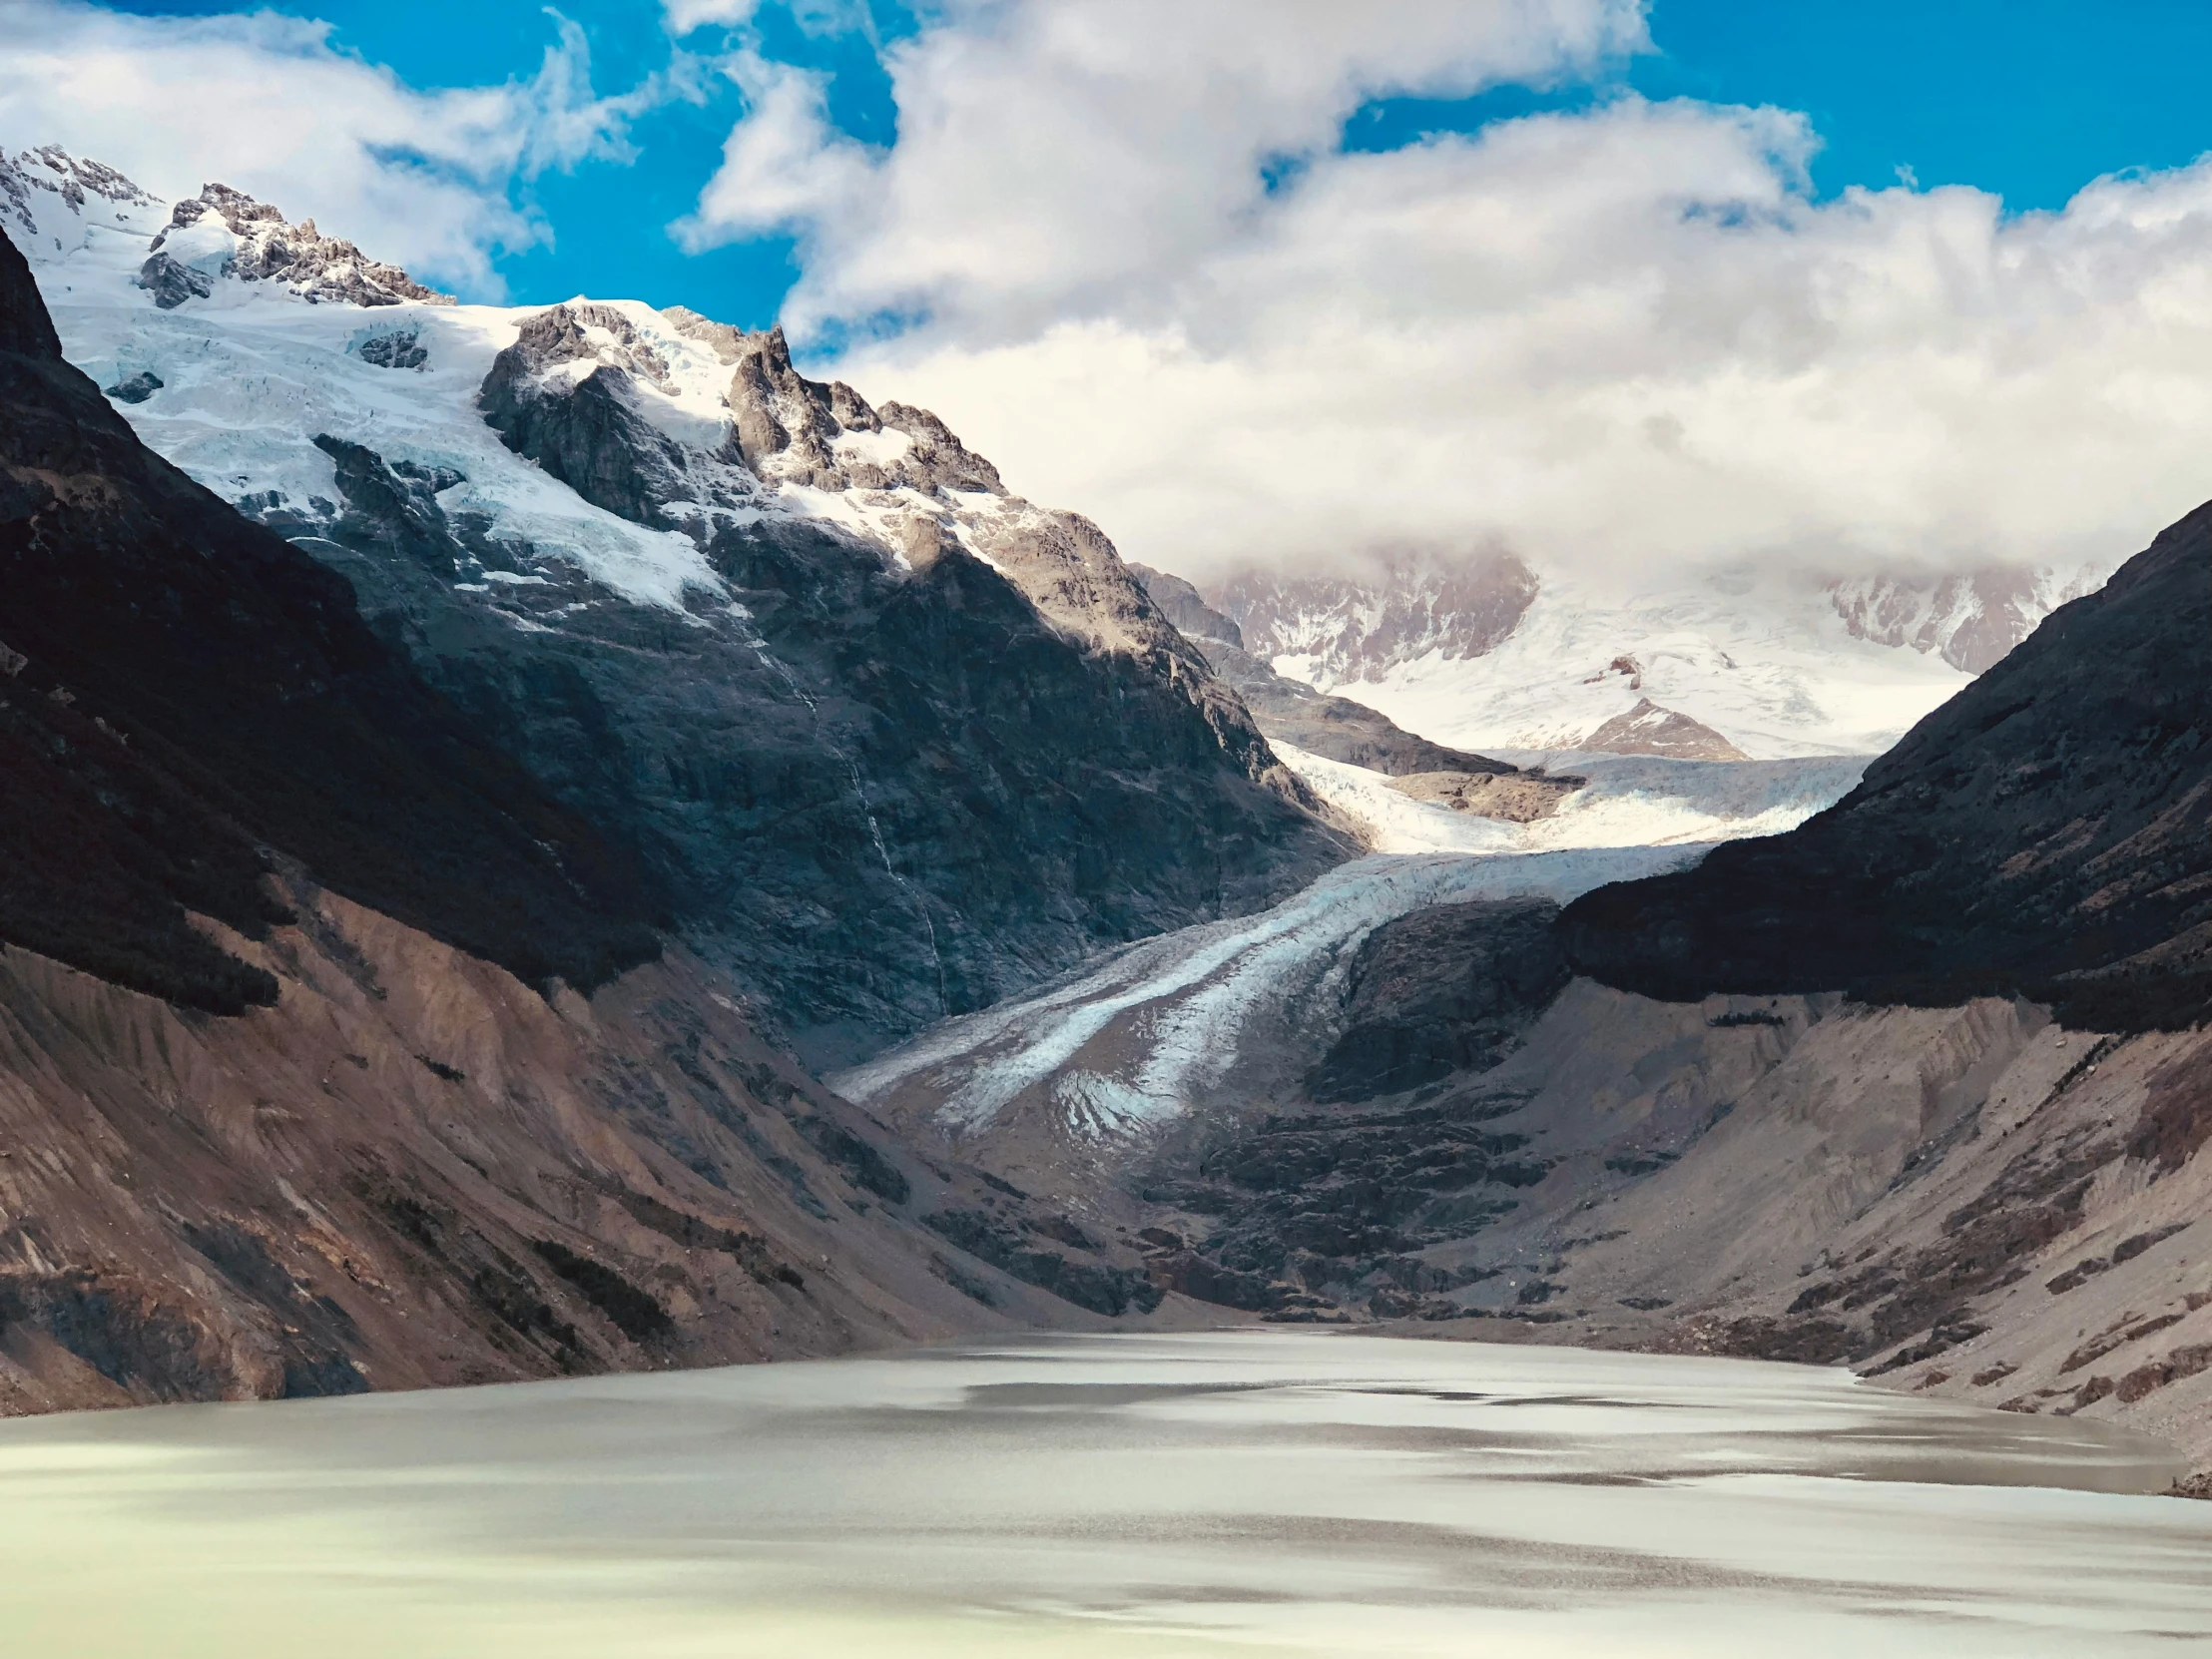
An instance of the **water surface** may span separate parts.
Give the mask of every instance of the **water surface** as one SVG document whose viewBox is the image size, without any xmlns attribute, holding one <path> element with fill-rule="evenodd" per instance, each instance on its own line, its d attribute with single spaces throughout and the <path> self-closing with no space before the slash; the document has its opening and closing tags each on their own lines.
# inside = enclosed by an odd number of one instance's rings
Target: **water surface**
<svg viewBox="0 0 2212 1659">
<path fill-rule="evenodd" d="M 2212 1505 L 2142 1495 L 2172 1472 L 2159 1444 L 2097 1422 L 2008 1415 L 1865 1388 L 1838 1372 L 1748 1363 L 1289 1333 L 1024 1339 L 878 1358 L 276 1404 L 190 1406 L 0 1423 L 0 1627 L 10 1659 L 417 1659 L 978 1655 L 1823 1656 L 2173 1655 L 2212 1641 Z"/>
</svg>

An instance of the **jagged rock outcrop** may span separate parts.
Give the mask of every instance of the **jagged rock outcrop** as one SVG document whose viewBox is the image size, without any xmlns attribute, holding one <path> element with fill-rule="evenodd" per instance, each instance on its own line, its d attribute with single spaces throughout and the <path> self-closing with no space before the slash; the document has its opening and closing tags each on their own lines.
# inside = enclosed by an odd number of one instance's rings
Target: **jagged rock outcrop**
<svg viewBox="0 0 2212 1659">
<path fill-rule="evenodd" d="M 104 394 L 117 401 L 133 404 L 144 402 L 163 386 L 164 382 L 150 371 L 142 371 L 124 378 L 114 385 L 104 388 Z"/>
<path fill-rule="evenodd" d="M 1250 653 L 1264 661 L 1287 655 L 1311 658 L 1317 681 L 1326 685 L 1382 680 L 1390 669 L 1435 652 L 1448 660 L 1483 656 L 1511 634 L 1537 594 L 1537 579 L 1520 560 L 1504 552 L 1459 555 L 1399 554 L 1373 561 L 1373 574 L 1290 576 L 1256 568 L 1235 574 L 1219 585 L 1212 604 L 1238 624 Z"/>
<path fill-rule="evenodd" d="M 2200 693 L 2212 671 L 2212 506 L 2174 524 L 2100 590 L 2056 610 L 2033 635 L 1872 765 L 1852 795 L 1789 834 L 1719 847 L 1695 870 L 1591 892 L 1565 912 L 1562 938 L 1578 969 L 1622 987 L 1676 999 L 1718 992 L 1845 990 L 1867 1001 L 1947 1004 L 1985 993 L 2021 994 L 2054 1006 L 2068 1023 L 2119 1032 L 2188 1026 L 2212 1011 L 2212 709 Z"/>
<path fill-rule="evenodd" d="M 427 365 L 429 352 L 421 342 L 419 329 L 396 329 L 371 335 L 357 347 L 357 353 L 363 361 L 394 369 L 421 369 Z"/>
<path fill-rule="evenodd" d="M 154 199 L 120 172 L 99 162 L 74 157 L 58 145 L 48 145 L 18 153 L 13 159 L 0 150 L 0 217 L 7 221 L 0 230 L 18 242 L 41 235 L 40 195 L 52 195 L 74 213 L 82 215 L 92 197 L 113 205 L 153 207 Z"/>
<path fill-rule="evenodd" d="M 656 953 L 656 902 L 635 867 L 485 740 L 363 625 L 345 585 L 281 539 L 249 522 L 146 448 L 88 378 L 67 364 L 27 265 L 10 242 L 0 252 L 0 555 L 7 597 L 0 730 L 9 805 L 0 820 L 0 937 L 154 993 L 225 1011 L 274 996 L 274 982 L 222 953 L 185 919 L 187 909 L 259 938 L 283 914 L 261 883 L 279 858 L 303 860 L 327 885 L 536 980 L 555 975 L 588 987 Z"/>
<path fill-rule="evenodd" d="M 1653 755 L 1682 760 L 1741 761 L 1749 758 L 1717 731 L 1681 713 L 1662 708 L 1644 697 L 1630 710 L 1601 724 L 1588 735 L 1581 747 L 1598 753 Z"/>
<path fill-rule="evenodd" d="M 402 269 L 369 259 L 352 243 L 320 234 L 311 218 L 293 226 L 277 209 L 220 183 L 209 183 L 198 197 L 176 203 L 169 225 L 153 241 L 139 280 L 165 309 L 212 293 L 215 277 L 281 283 L 306 301 L 379 306 L 410 302 L 449 304 L 453 299 L 413 280 Z"/>
<path fill-rule="evenodd" d="M 610 306 L 560 305 L 523 320 L 514 343 L 500 352 L 479 391 L 478 408 L 511 449 L 528 457 L 590 502 L 639 523 L 659 523 L 663 507 L 701 497 L 716 507 L 737 506 L 753 493 L 743 480 L 731 477 L 694 478 L 682 446 L 656 428 L 638 408 L 639 384 L 665 386 L 669 366 L 640 337 L 627 316 Z"/>
<path fill-rule="evenodd" d="M 983 1005 L 1110 942 L 1269 901 L 1349 850 L 1235 697 L 1151 603 L 1095 525 L 1020 501 L 932 415 L 799 376 L 780 333 L 748 334 L 677 309 L 658 348 L 624 309 L 570 304 L 528 318 L 486 376 L 478 403 L 505 442 L 608 512 L 691 536 L 728 589 L 688 630 L 602 606 L 579 608 L 563 585 L 505 589 L 499 603 L 547 620 L 523 638 L 449 615 L 474 603 L 385 560 L 342 565 L 430 672 L 596 821 L 616 828 L 665 875 L 696 945 L 758 986 L 812 1056 L 840 1060 L 928 1019 Z M 786 489 L 834 492 L 877 516 L 810 519 L 768 509 Z M 489 539 L 454 525 L 455 568 L 498 558 Z M 405 519 L 383 495 L 373 503 L 340 471 L 349 514 Z M 711 349 L 711 392 L 681 341 Z M 366 553 L 369 544 L 340 523 L 328 539 Z"/>
</svg>

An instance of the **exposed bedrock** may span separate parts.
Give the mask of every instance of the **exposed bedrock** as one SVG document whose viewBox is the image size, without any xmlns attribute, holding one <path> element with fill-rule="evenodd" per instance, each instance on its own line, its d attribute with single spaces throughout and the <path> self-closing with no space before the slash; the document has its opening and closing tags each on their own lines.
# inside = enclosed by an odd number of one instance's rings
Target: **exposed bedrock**
<svg viewBox="0 0 2212 1659">
<path fill-rule="evenodd" d="M 2035 633 L 1869 767 L 1860 788 L 1789 834 L 1717 847 L 1695 870 L 1596 890 L 1567 909 L 1562 941 L 1578 969 L 1625 988 L 1676 998 L 1718 992 L 1849 990 L 1868 1001 L 1949 1004 L 1977 994 L 2023 994 L 2052 1005 L 2069 1024 L 2119 1031 L 2188 1027 L 2212 1009 L 2212 707 L 2202 690 L 2212 679 L 2212 506 L 2171 526 L 2099 591 L 2056 610 Z"/>
<path fill-rule="evenodd" d="M 1345 1027 L 1308 1079 L 1308 1090 L 1317 1101 L 1357 1101 L 1415 1088 L 1458 1070 L 1487 1068 L 1508 1053 L 1529 1021 L 1563 988 L 1569 976 L 1552 934 L 1558 906 L 1537 899 L 1438 905 L 1385 924 L 1367 939 L 1351 967 Z"/>
<path fill-rule="evenodd" d="M 1704 724 L 1678 712 L 1666 710 L 1644 697 L 1630 710 L 1599 725 L 1582 742 L 1581 748 L 1594 752 L 1660 756 L 1686 760 L 1743 761 L 1749 758 L 1719 733 Z"/>
<path fill-rule="evenodd" d="M 619 309 L 567 304 L 530 318 L 485 380 L 479 404 L 505 441 L 608 511 L 693 535 L 727 592 L 698 598 L 687 618 L 624 604 L 541 567 L 533 585 L 455 583 L 425 554 L 417 520 L 435 498 L 369 468 L 339 467 L 347 511 L 335 525 L 291 528 L 353 581 L 367 607 L 434 680 L 571 805 L 631 846 L 669 889 L 686 938 L 749 985 L 816 1063 L 846 1061 L 934 1018 L 987 1005 L 1112 943 L 1269 903 L 1348 854 L 1352 844 L 1273 755 L 1243 706 L 1149 601 L 1095 526 L 1021 503 L 931 415 L 798 376 L 780 335 L 748 335 L 682 312 L 670 316 L 732 366 L 732 446 L 718 455 L 676 443 L 638 412 L 639 387 L 660 383 L 669 369 Z M 857 468 L 941 514 L 903 555 L 829 522 L 744 510 L 766 479 L 844 489 Z M 464 576 L 502 556 L 470 524 L 446 523 L 447 561 Z M 831 447 L 840 433 L 890 430 L 907 440 L 892 470 Z M 962 490 L 1000 503 L 961 522 L 988 564 L 952 532 Z"/>
</svg>

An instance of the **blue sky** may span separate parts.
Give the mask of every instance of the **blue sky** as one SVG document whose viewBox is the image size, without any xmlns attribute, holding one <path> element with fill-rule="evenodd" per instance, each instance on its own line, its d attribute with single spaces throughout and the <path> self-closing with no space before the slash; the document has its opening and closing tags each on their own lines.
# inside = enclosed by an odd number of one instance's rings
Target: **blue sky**
<svg viewBox="0 0 2212 1659">
<path fill-rule="evenodd" d="M 1535 110 L 1586 107 L 1625 87 L 1648 97 L 1776 106 L 1807 113 L 1824 144 L 1812 168 L 1816 197 L 1832 197 L 1850 185 L 1891 186 L 1906 167 L 1922 187 L 1966 183 L 2002 196 L 2009 212 L 2055 208 L 2100 174 L 2181 166 L 2212 147 L 2203 89 L 2212 66 L 2212 6 L 2180 0 L 2105 0 L 2095 7 L 2059 0 L 1655 0 L 1649 22 L 1657 52 L 1608 66 L 1596 83 L 1539 89 L 1507 88 L 1461 102 L 1393 101 L 1366 109 L 1347 129 L 1348 148 L 1390 149 L 1434 131 L 1468 131 Z M 635 165 L 589 162 L 520 187 L 552 232 L 550 244 L 496 259 L 514 299 L 535 302 L 584 292 L 690 303 L 750 325 L 771 320 L 797 273 L 783 238 L 686 254 L 666 228 L 693 207 L 744 104 L 734 85 L 717 81 L 706 104 L 666 104 L 634 125 Z M 436 10 L 378 0 L 281 0 L 275 9 L 335 24 L 335 44 L 421 88 L 473 86 L 529 76 L 555 37 L 555 21 L 534 0 L 460 0 Z M 895 136 L 888 80 L 865 35 L 803 29 L 785 5 L 769 0 L 755 21 L 768 57 L 831 73 L 830 116 L 842 130 L 873 144 Z M 560 9 L 588 33 L 596 90 L 617 93 L 668 62 L 670 48 L 658 7 L 619 0 L 570 0 Z M 878 0 L 873 9 L 875 39 L 893 40 L 914 27 L 904 8 Z M 155 1 L 118 8 L 147 13 L 212 13 L 236 7 Z M 711 50 L 719 31 L 709 28 L 687 44 Z"/>
<path fill-rule="evenodd" d="M 2212 492 L 2212 7 L 2201 0 L 566 0 L 557 16 L 535 0 L 277 0 L 279 12 L 239 15 L 200 0 L 134 17 L 68 0 L 0 4 L 0 138 L 66 144 L 173 196 L 224 179 L 469 297 L 539 305 L 580 293 L 688 306 L 748 327 L 783 321 L 809 371 L 934 409 L 1029 498 L 1089 513 L 1130 556 L 1183 573 L 1478 539 L 1591 573 L 1783 558 L 1834 572 L 2036 564 L 2062 573 L 2131 549 Z M 1475 97 L 1353 104 L 1361 90 L 1486 86 Z M 666 15 L 739 19 L 670 38 Z M 1420 144 L 1439 132 L 1481 133 L 1481 144 Z"/>
</svg>

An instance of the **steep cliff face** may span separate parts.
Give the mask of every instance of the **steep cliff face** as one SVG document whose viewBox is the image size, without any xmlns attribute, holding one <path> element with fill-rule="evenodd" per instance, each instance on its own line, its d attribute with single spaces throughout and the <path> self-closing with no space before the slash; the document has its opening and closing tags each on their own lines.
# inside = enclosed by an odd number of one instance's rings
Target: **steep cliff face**
<svg viewBox="0 0 2212 1659">
<path fill-rule="evenodd" d="M 1139 934 L 1265 905 L 1352 850 L 1228 689 L 1150 602 L 1094 525 L 1023 501 L 931 414 L 799 375 L 781 338 L 624 301 L 517 311 L 443 304 L 254 205 L 208 191 L 186 218 L 115 185 L 94 214 L 41 187 L 53 166 L 35 158 L 9 164 L 30 205 L 63 337 L 149 442 L 347 579 L 373 625 L 495 745 L 649 871 L 676 928 L 819 1062 L 850 1058 L 943 1013 L 977 1007 Z M 211 247 L 193 268 L 209 288 L 164 306 L 138 282 L 152 229 L 178 240 L 189 229 Z"/>
<path fill-rule="evenodd" d="M 1695 870 L 1585 895 L 1563 917 L 1563 942 L 1578 969 L 1621 987 L 1677 999 L 1724 992 L 1846 990 L 1868 1001 L 1956 1002 L 1977 994 L 2021 994 L 2052 1005 L 2068 1023 L 2116 1032 L 2189 1026 L 2212 1009 L 2212 711 L 2201 691 L 2212 672 L 2212 508 L 2202 508 L 2165 531 L 2101 590 L 2058 609 L 2021 645 L 1870 767 L 1861 786 L 1834 808 L 1785 835 L 1719 848 Z"/>
<path fill-rule="evenodd" d="M 278 209 L 220 183 L 209 183 L 197 197 L 176 204 L 168 225 L 154 237 L 137 281 L 164 309 L 210 294 L 221 277 L 279 283 L 308 301 L 382 306 L 404 302 L 451 303 L 453 299 L 412 280 L 403 270 L 370 259 L 350 242 L 321 235 L 311 219 L 292 226 Z M 74 170 L 85 166 L 57 151 L 60 162 Z"/>
</svg>

